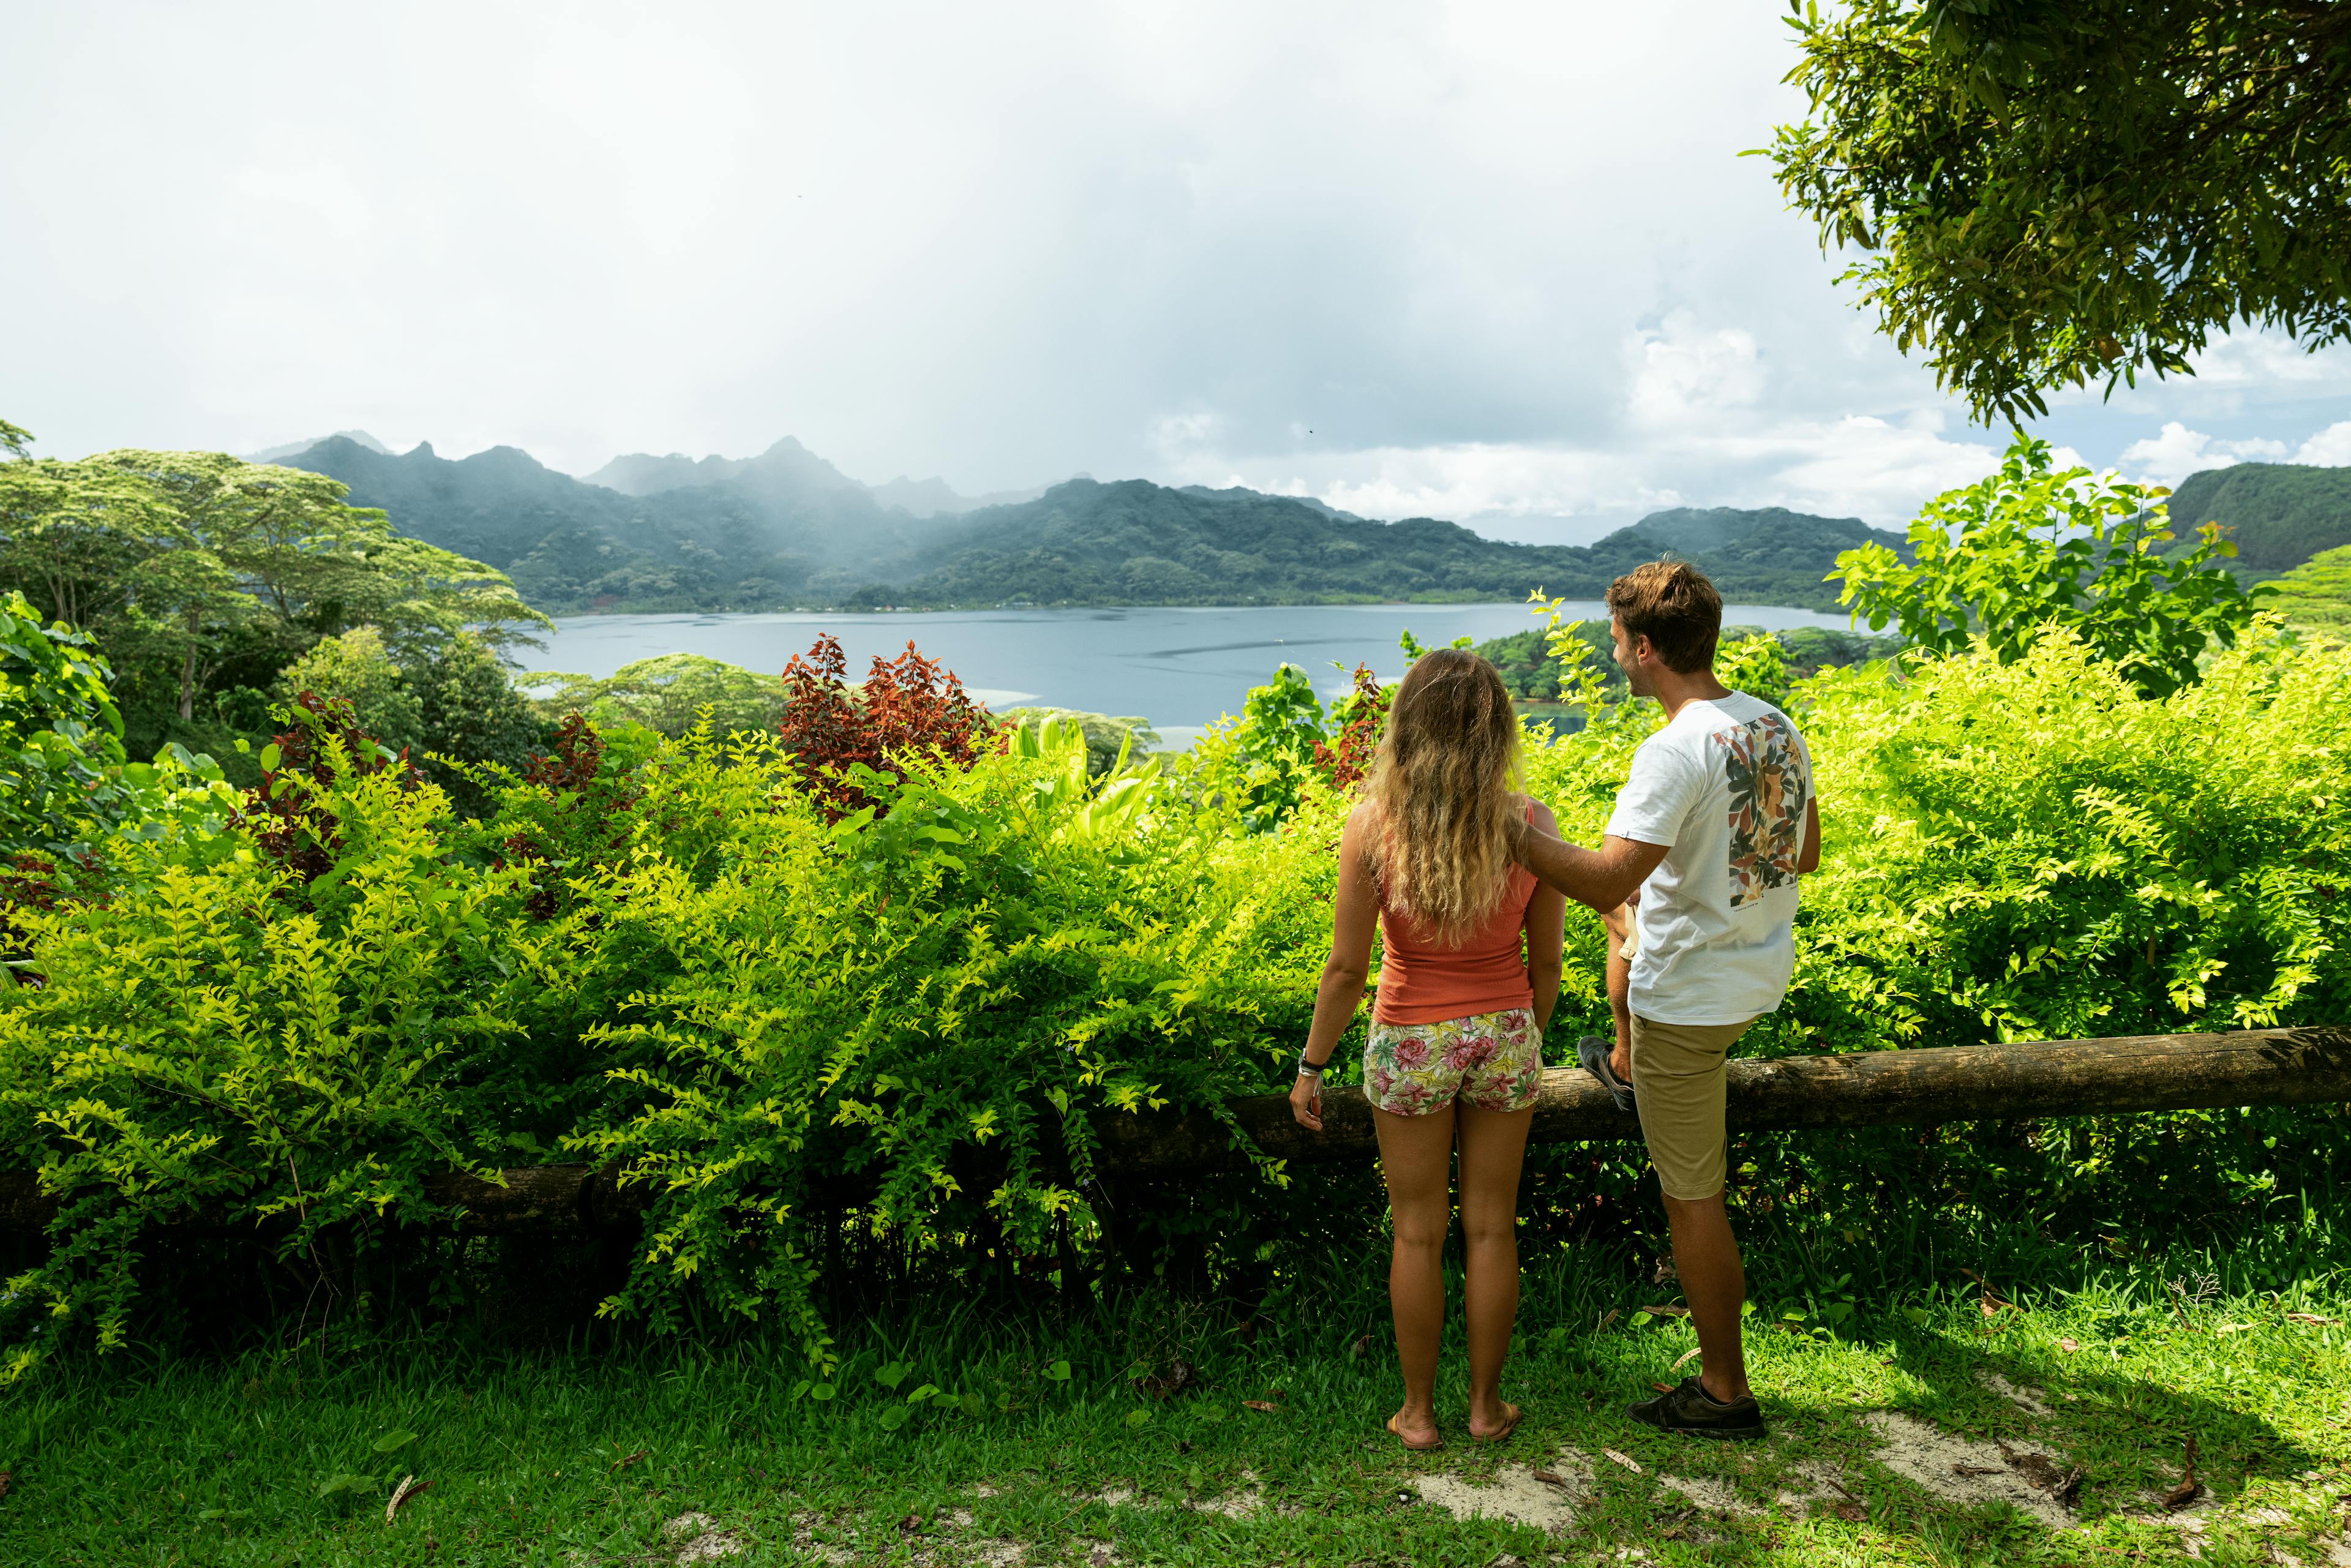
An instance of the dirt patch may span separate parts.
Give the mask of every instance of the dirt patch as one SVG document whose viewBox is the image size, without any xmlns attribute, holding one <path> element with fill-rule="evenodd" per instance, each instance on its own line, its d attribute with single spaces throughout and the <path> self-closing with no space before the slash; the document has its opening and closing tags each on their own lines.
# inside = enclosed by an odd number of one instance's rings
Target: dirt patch
<svg viewBox="0 0 2351 1568">
<path fill-rule="evenodd" d="M 1979 1381 L 1982 1386 L 2031 1415 L 2043 1416 L 2053 1414 L 2053 1407 L 2048 1404 L 2045 1391 L 2012 1383 L 1997 1372 L 1986 1371 L 1980 1375 Z"/>
<path fill-rule="evenodd" d="M 738 1555 L 748 1548 L 734 1532 L 719 1529 L 712 1516 L 698 1512 L 687 1512 L 673 1518 L 663 1526 L 663 1539 L 678 1546 L 672 1561 L 678 1564 L 695 1564 Z"/>
<path fill-rule="evenodd" d="M 818 1541 L 814 1534 L 815 1527 L 828 1522 L 826 1516 L 811 1511 L 803 1511 L 791 1515 L 792 1544 L 804 1558 L 836 1566 L 854 1560 L 854 1552 L 836 1541 Z M 850 1531 L 849 1539 L 855 1540 L 854 1531 Z"/>
<path fill-rule="evenodd" d="M 1724 1478 L 1683 1478 L 1661 1473 L 1658 1478 L 1661 1486 L 1707 1511 L 1723 1515 L 1750 1516 L 1761 1514 L 1763 1510 L 1741 1497 L 1733 1482 Z"/>
<path fill-rule="evenodd" d="M 1194 1511 L 1235 1519 L 1252 1517 L 1264 1507 L 1263 1496 L 1255 1472 L 1245 1470 L 1240 1475 L 1241 1488 L 1234 1492 L 1214 1498 L 1194 1500 L 1184 1505 Z"/>
<path fill-rule="evenodd" d="M 1423 1476 L 1413 1482 L 1423 1501 L 1444 1508 L 1458 1519 L 1485 1518 L 1502 1519 L 1548 1531 L 1559 1531 L 1574 1522 L 1576 1504 L 1589 1496 L 1593 1483 L 1590 1459 L 1570 1448 L 1548 1466 L 1504 1466 L 1488 1482 L 1477 1483 L 1455 1475 Z M 1538 1471 L 1553 1479 L 1537 1479 Z"/>
<path fill-rule="evenodd" d="M 2052 1492 L 2070 1471 L 2059 1456 L 1961 1437 L 1896 1411 L 1872 1411 L 1861 1418 L 1884 1442 L 1872 1457 L 1887 1469 L 1948 1501 L 1969 1505 L 2002 1501 L 2057 1530 L 2070 1528 L 2073 1517 Z"/>
</svg>

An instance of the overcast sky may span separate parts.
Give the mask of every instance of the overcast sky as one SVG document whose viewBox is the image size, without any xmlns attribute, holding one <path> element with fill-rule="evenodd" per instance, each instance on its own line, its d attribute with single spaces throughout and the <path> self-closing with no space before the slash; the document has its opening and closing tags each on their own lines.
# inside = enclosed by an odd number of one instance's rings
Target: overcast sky
<svg viewBox="0 0 2351 1568">
<path fill-rule="evenodd" d="M 1750 149 L 1802 106 L 1779 81 L 1793 57 L 1778 5 L 1750 0 L 1684 4 L 964 4 L 149 5 L 32 0 L 8 8 L 0 160 L 0 411 L 60 456 L 120 445 L 254 449 L 350 426 L 453 456 L 507 443 L 578 474 L 625 451 L 749 454 L 789 433 L 863 480 L 937 474 L 966 492 L 1040 484 L 1076 472 L 1291 490 L 1377 517 L 1442 515 L 1509 537 L 1575 540 L 1666 505 L 1783 505 L 1897 523 L 1931 492 L 1980 476 L 1998 446 L 1874 332 Z M 2246 335 L 2219 347 L 2198 380 L 2064 402 L 2043 431 L 2092 462 L 2164 481 L 2236 457 L 2351 464 L 2351 358 Z"/>
</svg>

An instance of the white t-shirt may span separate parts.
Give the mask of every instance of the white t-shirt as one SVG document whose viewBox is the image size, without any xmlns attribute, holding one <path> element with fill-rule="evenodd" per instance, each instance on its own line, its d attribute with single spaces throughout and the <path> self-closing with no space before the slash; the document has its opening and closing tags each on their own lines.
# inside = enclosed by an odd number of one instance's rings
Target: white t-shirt
<svg viewBox="0 0 2351 1568">
<path fill-rule="evenodd" d="M 1722 698 L 1691 702 L 1639 747 L 1605 831 L 1613 836 L 1670 848 L 1640 891 L 1635 918 L 1639 945 L 1631 969 L 1629 1006 L 1643 1019 L 1675 1024 L 1732 1024 L 1777 1009 L 1789 982 L 1794 957 L 1792 925 L 1798 901 L 1796 865 L 1803 846 L 1813 777 L 1807 746 L 1791 720 L 1772 705 L 1733 691 Z"/>
</svg>

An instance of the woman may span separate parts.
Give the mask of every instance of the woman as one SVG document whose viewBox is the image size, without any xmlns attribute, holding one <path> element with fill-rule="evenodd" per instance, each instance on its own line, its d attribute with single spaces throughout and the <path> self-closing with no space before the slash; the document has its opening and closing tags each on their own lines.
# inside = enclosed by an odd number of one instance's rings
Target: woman
<svg viewBox="0 0 2351 1568">
<path fill-rule="evenodd" d="M 1382 935 L 1384 959 L 1364 1058 L 1364 1092 L 1373 1106 L 1395 1230 L 1390 1291 L 1406 1397 L 1386 1427 L 1412 1450 L 1441 1446 L 1433 1397 L 1445 1310 L 1442 1252 L 1449 1224 L 1448 1166 L 1458 1139 L 1470 1378 L 1469 1434 L 1481 1442 L 1506 1437 L 1521 1416 L 1498 1391 L 1519 1295 L 1514 1202 L 1532 1106 L 1541 1084 L 1541 1036 L 1560 989 L 1564 900 L 1513 863 L 1509 837 L 1518 821 L 1556 831 L 1551 812 L 1517 792 L 1520 730 L 1507 691 L 1491 664 L 1464 650 L 1424 653 L 1397 689 L 1364 795 L 1343 831 L 1333 940 L 1290 1103 L 1299 1122 L 1319 1132 L 1322 1073 L 1364 992 L 1374 922 Z"/>
</svg>

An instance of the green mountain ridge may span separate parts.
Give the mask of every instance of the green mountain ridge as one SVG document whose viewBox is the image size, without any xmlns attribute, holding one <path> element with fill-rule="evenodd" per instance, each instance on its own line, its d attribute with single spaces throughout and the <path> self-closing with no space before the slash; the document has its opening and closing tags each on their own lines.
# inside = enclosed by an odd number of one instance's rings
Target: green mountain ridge
<svg viewBox="0 0 2351 1568">
<path fill-rule="evenodd" d="M 2176 487 L 2168 504 L 2172 526 L 2181 541 L 2168 549 L 2175 553 L 2188 548 L 2194 529 L 2209 520 L 2222 523 L 2239 550 L 2235 564 L 2241 577 L 2266 578 L 2288 571 L 2326 550 L 2351 544 L 2351 467 L 2246 463 L 2190 475 Z"/>
<path fill-rule="evenodd" d="M 1907 550 L 1904 540 L 1852 518 L 1828 518 L 1775 509 L 1663 513 L 1585 547 L 1537 546 L 1489 539 L 1454 523 L 1423 517 L 1387 523 L 1352 517 L 1306 501 L 1243 490 L 1169 489 L 1140 479 L 1104 484 L 1085 479 L 1057 486 L 1036 502 L 972 514 L 963 535 L 941 540 L 935 564 L 898 583 L 878 583 L 860 591 L 860 604 L 965 605 L 1024 600 L 1040 604 L 1240 604 L 1519 599 L 1536 588 L 1572 598 L 1595 598 L 1620 574 L 1670 550 L 1706 569 L 1728 600 L 1827 609 L 1834 607 L 1835 591 L 1822 580 L 1839 551 L 1873 540 Z"/>
<path fill-rule="evenodd" d="M 1655 514 L 1590 546 L 1540 546 L 1489 539 L 1455 523 L 1423 517 L 1386 523 L 1337 511 L 1321 501 L 1249 491 L 1075 477 L 1032 498 L 925 517 L 892 507 L 789 437 L 748 460 L 630 456 L 599 472 L 613 486 L 563 476 L 511 446 L 444 460 L 427 444 L 394 455 L 336 436 L 285 460 L 349 484 L 353 504 L 382 507 L 399 530 L 507 570 L 528 602 L 549 612 L 772 610 L 805 606 L 950 608 L 1022 602 L 1050 605 L 1454 601 L 1522 598 L 1536 588 L 1573 598 L 1596 598 L 1624 570 L 1670 551 L 1698 563 L 1732 601 L 1833 609 L 1835 591 L 1823 580 L 1839 551 L 1873 540 L 1905 549 L 1901 538 L 1861 522 L 1771 508 L 1680 509 Z"/>
</svg>

